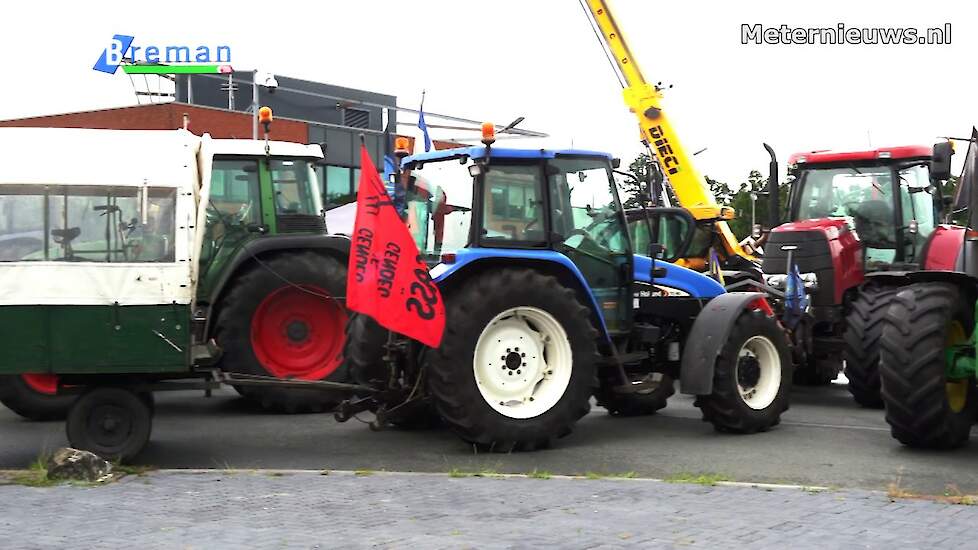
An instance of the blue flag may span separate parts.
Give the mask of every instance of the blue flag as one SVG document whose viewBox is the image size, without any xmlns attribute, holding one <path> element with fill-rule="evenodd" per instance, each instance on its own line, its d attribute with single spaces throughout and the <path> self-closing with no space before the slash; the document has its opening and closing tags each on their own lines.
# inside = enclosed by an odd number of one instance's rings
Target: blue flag
<svg viewBox="0 0 978 550">
<path fill-rule="evenodd" d="M 423 110 L 423 103 L 419 111 L 419 115 L 417 127 L 423 132 L 424 143 L 425 145 L 425 152 L 429 152 L 432 148 L 432 144 L 429 135 L 427 126 L 425 122 Z"/>
</svg>

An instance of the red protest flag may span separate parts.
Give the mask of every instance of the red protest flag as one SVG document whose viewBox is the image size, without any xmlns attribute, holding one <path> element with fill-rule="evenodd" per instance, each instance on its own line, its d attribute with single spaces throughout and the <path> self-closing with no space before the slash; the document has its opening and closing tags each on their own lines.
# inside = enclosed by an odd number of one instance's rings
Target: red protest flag
<svg viewBox="0 0 978 550">
<path fill-rule="evenodd" d="M 427 266 L 422 260 L 414 240 L 394 207 L 365 146 L 361 145 L 361 170 L 347 281 L 347 308 L 371 316 L 382 326 L 432 347 L 440 346 L 445 324 L 445 309 L 439 290 L 430 277 Z"/>
</svg>

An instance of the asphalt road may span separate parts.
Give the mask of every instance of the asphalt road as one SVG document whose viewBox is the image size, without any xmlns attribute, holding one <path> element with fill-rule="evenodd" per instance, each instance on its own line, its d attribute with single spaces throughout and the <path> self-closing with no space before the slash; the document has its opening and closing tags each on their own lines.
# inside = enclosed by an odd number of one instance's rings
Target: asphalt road
<svg viewBox="0 0 978 550">
<path fill-rule="evenodd" d="M 158 394 L 153 440 L 136 462 L 164 468 L 253 468 L 375 470 L 431 472 L 492 470 L 501 473 L 525 473 L 536 469 L 557 474 L 634 472 L 641 477 L 666 478 L 680 474 L 719 474 L 732 480 L 875 489 L 885 489 L 892 484 L 913 492 L 942 493 L 950 484 L 965 493 L 978 494 L 978 443 L 953 452 L 925 452 L 904 448 L 891 438 L 880 411 L 860 409 L 851 400 L 843 385 L 821 388 L 798 388 L 780 426 L 766 433 L 747 436 L 719 434 L 701 420 L 689 397 L 674 395 L 668 408 L 651 417 L 615 418 L 596 408 L 578 424 L 576 431 L 548 451 L 509 454 L 477 453 L 446 430 L 409 431 L 393 429 L 374 433 L 362 422 L 335 423 L 331 415 L 278 415 L 262 413 L 228 389 L 208 399 L 198 392 Z M 0 469 L 25 467 L 40 454 L 66 444 L 62 422 L 28 423 L 0 406 Z"/>
</svg>

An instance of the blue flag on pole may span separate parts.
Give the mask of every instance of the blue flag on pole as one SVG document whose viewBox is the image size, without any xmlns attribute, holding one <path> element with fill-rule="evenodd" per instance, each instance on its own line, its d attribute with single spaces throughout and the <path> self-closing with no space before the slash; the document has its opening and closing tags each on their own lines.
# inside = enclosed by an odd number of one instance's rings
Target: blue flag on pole
<svg viewBox="0 0 978 550">
<path fill-rule="evenodd" d="M 423 104 L 420 110 L 419 109 L 418 127 L 423 133 L 424 142 L 425 148 L 425 152 L 431 151 L 432 145 L 429 135 L 427 126 L 425 122 L 423 110 Z"/>
</svg>

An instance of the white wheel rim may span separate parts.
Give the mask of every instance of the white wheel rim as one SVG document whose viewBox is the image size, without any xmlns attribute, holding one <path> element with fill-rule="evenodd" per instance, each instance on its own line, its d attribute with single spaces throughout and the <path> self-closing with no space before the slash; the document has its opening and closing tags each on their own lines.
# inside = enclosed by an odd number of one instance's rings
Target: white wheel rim
<svg viewBox="0 0 978 550">
<path fill-rule="evenodd" d="M 739 392 L 744 402 L 751 408 L 755 410 L 761 410 L 769 406 L 774 401 L 778 394 L 781 386 L 781 359 L 776 347 L 769 339 L 763 336 L 753 336 L 744 343 L 738 354 L 737 368 L 735 373 Z"/>
<path fill-rule="evenodd" d="M 562 326 L 552 315 L 538 308 L 522 306 L 505 310 L 490 321 L 480 335 L 475 350 L 473 362 L 476 384 L 483 398 L 496 411 L 509 418 L 524 419 L 536 417 L 550 410 L 563 396 L 570 381 L 573 360 L 570 343 Z"/>
</svg>

